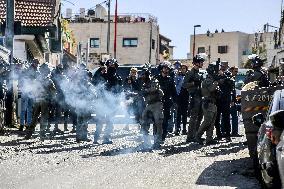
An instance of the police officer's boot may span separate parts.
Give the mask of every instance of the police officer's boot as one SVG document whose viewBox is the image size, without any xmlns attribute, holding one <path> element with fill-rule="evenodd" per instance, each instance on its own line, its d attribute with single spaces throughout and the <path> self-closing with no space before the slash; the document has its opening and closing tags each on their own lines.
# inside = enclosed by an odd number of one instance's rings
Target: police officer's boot
<svg viewBox="0 0 284 189">
<path fill-rule="evenodd" d="M 180 129 L 177 128 L 174 133 L 177 137 L 178 136 L 180 135 Z"/>
<path fill-rule="evenodd" d="M 74 125 L 73 126 L 73 127 L 71 131 L 71 133 L 76 133 L 76 127 L 78 126 Z"/>
<path fill-rule="evenodd" d="M 24 138 L 26 140 L 32 139 L 31 138 L 34 130 L 29 128 L 26 130 L 26 134 Z"/>
<path fill-rule="evenodd" d="M 64 123 L 64 130 L 65 132 L 69 130 L 68 129 L 67 127 L 68 127 L 67 123 Z"/>
<path fill-rule="evenodd" d="M 24 125 L 20 125 L 19 130 L 19 131 L 23 131 L 24 127 Z"/>
</svg>

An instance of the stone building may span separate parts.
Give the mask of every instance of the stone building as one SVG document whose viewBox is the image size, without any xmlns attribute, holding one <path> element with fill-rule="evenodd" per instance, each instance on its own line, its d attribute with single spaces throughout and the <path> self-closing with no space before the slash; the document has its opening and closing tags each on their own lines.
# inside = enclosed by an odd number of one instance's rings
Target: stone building
<svg viewBox="0 0 284 189">
<path fill-rule="evenodd" d="M 219 57 L 223 61 L 228 61 L 230 66 L 237 66 L 243 68 L 244 64 L 247 60 L 248 55 L 254 53 L 259 54 L 265 58 L 271 56 L 267 53 L 271 51 L 270 50 L 274 49 L 274 33 L 270 32 L 250 34 L 238 31 L 232 32 L 220 32 L 216 31 L 215 33 L 210 33 L 208 30 L 207 34 L 197 34 L 195 37 L 195 54 L 200 53 L 204 53 L 207 55 L 207 59 L 205 67 L 211 62 L 216 61 Z M 191 35 L 190 48 L 190 52 L 192 52 L 193 46 L 193 35 Z"/>
<path fill-rule="evenodd" d="M 154 65 L 159 63 L 162 60 L 160 55 L 162 52 L 160 48 L 164 46 L 163 43 L 165 40 L 172 57 L 172 48 L 169 44 L 172 40 L 160 35 L 160 33 L 157 18 L 149 14 L 119 14 L 117 20 L 116 58 L 120 64 L 130 64 L 141 65 L 149 62 Z M 70 31 L 72 30 L 77 43 L 77 57 L 88 64 L 88 67 L 94 67 L 98 65 L 100 60 L 115 56 L 114 50 L 115 30 L 114 15 L 110 16 L 111 20 L 110 27 L 110 33 L 109 54 L 107 54 L 108 17 L 105 10 L 100 6 L 93 10 L 89 10 L 85 15 L 85 10 L 81 8 L 80 11 L 80 15 L 71 16 L 73 12 L 69 9 L 67 11 L 66 18 L 69 22 Z"/>
</svg>

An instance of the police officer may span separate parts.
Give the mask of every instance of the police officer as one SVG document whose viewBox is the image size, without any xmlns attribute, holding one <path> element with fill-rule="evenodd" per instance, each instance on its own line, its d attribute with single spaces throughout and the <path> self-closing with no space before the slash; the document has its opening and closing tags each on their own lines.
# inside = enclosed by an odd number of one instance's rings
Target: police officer
<svg viewBox="0 0 284 189">
<path fill-rule="evenodd" d="M 143 82 L 141 93 L 144 97 L 145 99 L 146 106 L 142 114 L 142 123 L 141 123 L 144 142 L 144 147 L 149 147 L 150 143 L 149 135 L 150 121 L 152 117 L 154 121 L 153 130 L 154 140 L 153 149 L 159 149 L 161 146 L 163 139 L 163 127 L 162 125 L 164 116 L 163 115 L 163 106 L 162 102 L 163 98 L 163 92 L 160 87 L 158 80 L 151 77 L 150 75 L 150 71 L 148 70 L 143 70 L 141 76 L 141 78 Z"/>
<path fill-rule="evenodd" d="M 102 131 L 103 127 L 104 121 L 106 122 L 105 131 L 104 129 L 105 134 L 103 138 L 103 144 L 112 144 L 112 139 L 111 141 L 110 135 L 113 129 L 113 117 L 116 112 L 110 112 L 113 110 L 109 108 L 109 111 L 107 112 L 103 110 L 98 110 L 96 111 L 97 119 L 97 125 L 96 130 L 94 134 L 94 139 L 93 143 L 96 144 L 98 143 L 98 140 Z M 113 59 L 109 59 L 104 63 L 107 67 L 107 71 L 105 76 L 106 80 L 105 83 L 105 87 L 107 91 L 112 93 L 113 97 L 114 96 L 122 91 L 122 81 L 121 77 L 117 74 L 118 63 L 117 60 L 112 58 Z M 105 91 L 101 90 L 99 95 L 98 96 L 101 100 L 104 99 L 106 104 L 107 100 L 107 96 L 105 96 Z"/>
<path fill-rule="evenodd" d="M 7 67 L 6 62 L 3 61 L 5 60 L 0 60 L 0 104 L 1 102 L 0 107 L 0 134 L 4 133 L 4 127 L 6 120 L 6 102 L 5 104 L 6 98 L 7 87 L 6 83 L 9 76 L 8 68 Z"/>
<path fill-rule="evenodd" d="M 215 68 L 216 64 L 209 64 L 208 68 L 206 69 L 208 74 L 206 78 L 202 83 L 201 89 L 202 95 L 202 103 L 203 117 L 204 117 L 203 121 L 196 134 L 196 138 L 195 139 L 197 143 L 202 144 L 203 144 L 201 137 L 206 130 L 206 145 L 215 144 L 217 143 L 213 139 L 213 135 L 214 125 L 217 113 L 216 99 L 217 95 L 218 82 L 215 80 L 214 76 L 218 74 L 215 73 Z"/>
<path fill-rule="evenodd" d="M 128 105 L 127 109 L 129 114 L 132 113 L 134 114 L 136 123 L 139 123 L 141 116 L 142 110 L 141 112 L 142 104 L 142 99 L 139 93 L 141 90 L 141 84 L 142 84 L 138 77 L 138 69 L 134 67 L 133 66 L 130 70 L 129 76 L 125 79 L 123 86 L 126 93 L 126 99 L 133 98 L 133 102 L 132 103 Z M 126 127 L 127 131 L 129 129 L 128 126 Z"/>
<path fill-rule="evenodd" d="M 231 140 L 230 136 L 231 134 L 230 113 L 230 107 L 232 98 L 232 94 L 234 87 L 234 82 L 231 78 L 231 74 L 228 69 L 229 68 L 228 63 L 227 61 L 223 61 L 220 68 L 218 78 L 219 88 L 220 88 L 217 101 L 217 115 L 216 119 L 215 124 L 217 139 L 220 140 L 225 136 L 226 142 L 230 142 Z"/>
<path fill-rule="evenodd" d="M 78 142 L 84 141 L 86 142 L 90 142 L 91 140 L 87 138 L 88 132 L 88 120 L 90 119 L 91 113 L 89 108 L 82 107 L 78 106 L 74 106 L 76 107 L 77 119 L 76 138 L 77 143 Z M 77 78 L 74 85 L 78 87 L 77 94 L 80 97 L 85 98 L 89 101 L 90 96 L 86 95 L 92 93 L 91 83 L 90 82 L 91 78 L 87 69 L 85 65 L 81 64 L 78 69 L 77 74 Z M 91 101 L 90 104 L 92 104 Z"/>
<path fill-rule="evenodd" d="M 269 82 L 268 76 L 264 69 L 262 69 L 263 63 L 263 62 L 258 56 L 254 54 L 255 55 L 251 55 L 248 57 L 250 62 L 251 62 L 251 67 L 253 70 L 248 73 L 244 81 L 244 84 L 247 84 L 254 81 L 258 82 L 258 86 L 261 87 L 268 87 L 270 83 Z"/>
<path fill-rule="evenodd" d="M 190 97 L 190 106 L 189 111 L 190 117 L 189 121 L 187 137 L 186 142 L 194 142 L 195 140 L 195 136 L 198 129 L 199 128 L 202 117 L 201 98 L 202 98 L 201 93 L 201 87 L 202 77 L 199 73 L 199 69 L 203 67 L 203 63 L 205 60 L 204 58 L 198 55 L 196 55 L 193 59 L 193 68 L 189 71 L 186 74 L 184 79 L 183 88 L 187 89 L 189 93 Z"/>
<path fill-rule="evenodd" d="M 49 76 L 50 72 L 50 70 L 47 64 L 43 63 L 39 68 L 40 75 L 37 78 L 33 84 L 33 88 L 34 88 L 33 92 L 34 98 L 34 103 L 32 121 L 30 126 L 27 130 L 26 134 L 25 139 L 30 139 L 35 129 L 40 113 L 41 113 L 40 128 L 40 136 L 41 140 L 44 140 L 46 136 L 46 131 L 48 124 L 48 117 L 49 112 L 48 103 L 50 98 L 54 97 L 56 90 L 54 83 L 52 81 Z"/>
<path fill-rule="evenodd" d="M 245 85 L 251 82 L 257 82 L 259 87 L 269 87 L 269 82 L 268 77 L 264 70 L 262 69 L 263 63 L 263 61 L 256 55 L 251 55 L 248 57 L 250 64 L 251 62 L 251 68 L 254 70 L 249 72 L 244 81 Z M 253 124 L 252 119 L 244 119 L 243 121 L 244 123 L 245 131 L 250 157 L 252 158 L 253 162 L 254 168 L 257 174 L 259 173 L 258 171 L 258 167 L 257 146 L 257 135 L 259 128 L 259 127 Z"/>
<path fill-rule="evenodd" d="M 177 95 L 176 93 L 175 84 L 173 78 L 169 76 L 171 63 L 167 61 L 165 61 L 161 63 L 161 71 L 159 75 L 157 76 L 156 77 L 162 90 L 164 94 L 163 99 L 163 111 L 164 115 L 163 126 L 163 141 L 166 138 L 168 130 L 168 123 L 170 118 L 172 117 L 171 112 L 171 107 L 176 103 L 176 99 Z"/>
<path fill-rule="evenodd" d="M 231 121 L 232 127 L 231 136 L 236 137 L 242 136 L 238 134 L 238 121 L 237 104 L 237 98 L 235 85 L 234 84 L 234 88 L 233 88 L 231 101 L 230 114 L 232 119 Z M 236 77 L 238 73 L 238 67 L 233 66 L 233 67 L 230 68 L 230 71 L 232 75 L 231 79 L 232 79 L 234 83 L 236 82 Z"/>
<path fill-rule="evenodd" d="M 63 66 L 64 65 L 60 64 L 56 66 L 56 68 L 52 71 L 51 76 L 51 78 L 55 85 L 56 89 L 56 93 L 54 105 L 55 111 L 55 123 L 53 132 L 56 133 L 63 134 L 63 130 L 62 132 L 58 127 L 59 122 L 60 123 L 62 117 L 61 115 L 63 111 L 64 113 L 64 130 L 67 131 L 67 105 L 65 101 L 65 91 L 62 90 L 64 89 L 61 89 L 60 85 L 62 82 L 67 83 L 67 78 L 63 73 Z"/>
</svg>

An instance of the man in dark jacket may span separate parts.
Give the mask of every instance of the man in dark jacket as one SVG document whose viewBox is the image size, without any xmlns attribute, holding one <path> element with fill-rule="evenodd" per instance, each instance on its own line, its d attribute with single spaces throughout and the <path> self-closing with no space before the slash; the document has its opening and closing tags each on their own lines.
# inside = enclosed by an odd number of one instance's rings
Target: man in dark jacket
<svg viewBox="0 0 284 189">
<path fill-rule="evenodd" d="M 156 78 L 159 82 L 159 84 L 164 94 L 163 99 L 163 111 L 164 115 L 163 126 L 163 141 L 166 138 L 168 130 L 168 122 L 172 115 L 171 114 L 171 108 L 176 102 L 177 92 L 176 94 L 175 84 L 173 78 L 169 76 L 171 63 L 166 61 L 162 63 L 161 64 L 161 72 Z"/>
<path fill-rule="evenodd" d="M 48 118 L 49 114 L 48 109 L 49 111 L 48 105 L 49 99 L 54 97 L 56 93 L 56 89 L 54 84 L 50 78 L 49 76 L 50 72 L 49 66 L 45 63 L 40 66 L 39 70 L 40 74 L 37 78 L 32 85 L 33 85 L 34 104 L 32 120 L 31 124 L 27 131 L 25 138 L 26 139 L 30 139 L 35 129 L 38 119 L 38 118 L 41 113 L 40 128 L 40 136 L 41 140 L 44 140 L 46 136 L 46 131 L 48 124 Z"/>
</svg>

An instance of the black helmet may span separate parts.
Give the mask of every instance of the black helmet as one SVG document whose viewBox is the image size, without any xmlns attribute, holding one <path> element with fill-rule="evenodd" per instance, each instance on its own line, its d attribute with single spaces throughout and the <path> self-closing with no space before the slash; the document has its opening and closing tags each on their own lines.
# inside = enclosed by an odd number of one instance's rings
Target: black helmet
<svg viewBox="0 0 284 189">
<path fill-rule="evenodd" d="M 216 63 L 210 63 L 208 66 L 208 68 L 206 70 L 209 75 L 214 75 L 217 69 L 216 66 L 217 66 Z"/>
<path fill-rule="evenodd" d="M 150 69 L 146 68 L 143 68 L 140 73 L 140 78 L 142 76 L 149 77 L 151 73 Z"/>
<path fill-rule="evenodd" d="M 170 69 L 171 67 L 171 63 L 168 61 L 164 61 L 160 63 L 158 67 L 159 70 L 161 71 L 164 67 Z"/>
<path fill-rule="evenodd" d="M 118 66 L 118 61 L 116 59 L 112 58 L 107 60 L 106 59 L 105 65 L 108 66 L 115 65 L 116 69 Z"/>
<path fill-rule="evenodd" d="M 199 63 L 203 63 L 205 60 L 203 57 L 198 54 L 199 55 L 196 55 L 193 59 L 193 64 Z"/>
<path fill-rule="evenodd" d="M 251 64 L 252 68 L 261 68 L 259 67 L 263 66 L 263 62 L 258 55 L 252 54 L 254 55 L 250 55 L 248 58 L 251 60 Z"/>
</svg>

